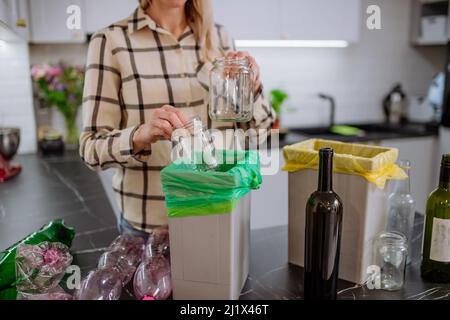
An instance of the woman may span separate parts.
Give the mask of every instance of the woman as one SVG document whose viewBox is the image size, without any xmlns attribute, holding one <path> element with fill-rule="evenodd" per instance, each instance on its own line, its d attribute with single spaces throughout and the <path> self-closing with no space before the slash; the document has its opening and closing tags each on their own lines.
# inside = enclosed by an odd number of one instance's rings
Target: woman
<svg viewBox="0 0 450 320">
<path fill-rule="evenodd" d="M 224 124 L 211 123 L 207 111 L 209 72 L 215 57 L 226 55 L 232 57 L 247 57 L 255 74 L 254 99 L 254 117 L 249 125 L 261 128 L 268 128 L 274 120 L 274 114 L 264 101 L 259 76 L 259 69 L 254 58 L 247 53 L 234 51 L 232 40 L 222 27 L 213 23 L 210 0 L 141 0 L 140 5 L 130 17 L 94 34 L 90 42 L 87 61 L 83 106 L 84 129 L 80 138 L 80 155 L 89 167 L 98 171 L 113 167 L 118 169 L 113 179 L 113 188 L 122 214 L 119 224 L 119 230 L 145 236 L 153 227 L 167 224 L 164 198 L 160 181 L 160 170 L 170 163 L 170 138 L 173 130 L 182 126 L 192 116 L 197 115 L 212 128 L 223 128 Z"/>
</svg>

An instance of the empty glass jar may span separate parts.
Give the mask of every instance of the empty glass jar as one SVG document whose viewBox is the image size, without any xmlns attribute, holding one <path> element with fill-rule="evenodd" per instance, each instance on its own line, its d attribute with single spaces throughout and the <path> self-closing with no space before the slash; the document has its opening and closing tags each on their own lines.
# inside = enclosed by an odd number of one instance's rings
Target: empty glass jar
<svg viewBox="0 0 450 320">
<path fill-rule="evenodd" d="M 202 170 L 214 169 L 218 166 L 218 162 L 216 158 L 216 153 L 213 138 L 198 116 L 190 118 L 190 121 L 181 128 L 175 130 L 172 135 L 171 139 L 172 143 L 172 160 L 182 159 L 186 163 L 195 165 L 195 169 Z"/>
<path fill-rule="evenodd" d="M 393 291 L 401 289 L 404 283 L 406 262 L 408 250 L 407 241 L 406 237 L 402 234 L 397 232 L 381 232 L 374 241 L 374 265 L 380 268 L 379 271 L 379 281 L 380 289 L 391 291 Z"/>
<path fill-rule="evenodd" d="M 250 121 L 253 115 L 253 98 L 254 74 L 250 66 L 248 58 L 217 58 L 214 63 L 214 67 L 210 72 L 210 94 L 209 115 L 211 119 L 217 121 L 246 122 Z"/>
</svg>

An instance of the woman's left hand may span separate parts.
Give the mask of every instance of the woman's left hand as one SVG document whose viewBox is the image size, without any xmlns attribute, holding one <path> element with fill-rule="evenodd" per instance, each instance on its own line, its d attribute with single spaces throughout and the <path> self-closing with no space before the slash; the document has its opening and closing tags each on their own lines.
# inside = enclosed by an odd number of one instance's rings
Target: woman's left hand
<svg viewBox="0 0 450 320">
<path fill-rule="evenodd" d="M 261 85 L 260 78 L 260 70 L 258 65 L 256 62 L 255 58 L 248 53 L 249 52 L 239 51 L 231 51 L 226 53 L 226 58 L 242 58 L 246 57 L 249 61 L 250 67 L 251 68 L 253 72 L 255 77 L 254 81 L 254 85 L 253 92 L 255 96 L 257 94 L 259 90 Z"/>
</svg>

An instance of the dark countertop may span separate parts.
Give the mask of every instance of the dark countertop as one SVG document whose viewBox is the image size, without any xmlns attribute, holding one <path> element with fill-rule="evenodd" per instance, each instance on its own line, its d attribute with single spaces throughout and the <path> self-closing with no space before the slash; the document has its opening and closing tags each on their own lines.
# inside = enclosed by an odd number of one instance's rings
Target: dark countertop
<svg viewBox="0 0 450 320">
<path fill-rule="evenodd" d="M 438 136 L 439 128 L 438 124 L 434 123 L 418 123 L 411 122 L 403 124 L 395 125 L 383 123 L 371 123 L 349 124 L 350 125 L 362 129 L 363 133 L 358 136 L 348 136 L 338 135 L 328 131 L 328 127 L 294 128 L 289 129 L 287 134 L 280 136 L 280 147 L 296 143 L 303 140 L 311 138 L 316 138 L 354 143 L 369 142 L 393 139 L 415 138 L 422 137 Z"/>
<path fill-rule="evenodd" d="M 99 257 L 105 249 L 118 234 L 115 217 L 97 174 L 87 169 L 74 152 L 69 152 L 65 156 L 45 159 L 35 155 L 20 156 L 15 160 L 23 166 L 23 172 L 16 178 L 0 185 L 0 249 L 4 249 L 55 218 L 63 218 L 67 225 L 75 228 L 77 232 L 72 248 L 74 255 L 74 263 L 80 266 L 83 275 L 95 268 Z M 287 263 L 287 226 L 251 231 L 251 251 L 250 274 L 241 295 L 241 299 L 302 299 L 302 268 Z M 407 267 L 405 287 L 398 292 L 389 292 L 378 290 L 371 290 L 357 286 L 353 290 L 354 285 L 345 281 L 340 281 L 339 286 L 340 291 L 339 299 L 450 299 L 450 285 L 435 284 L 422 281 L 419 271 L 421 235 L 423 220 L 421 216 L 416 216 L 415 237 L 413 242 L 412 263 Z M 124 289 L 122 299 L 129 299 L 133 296 L 130 285 Z"/>
</svg>

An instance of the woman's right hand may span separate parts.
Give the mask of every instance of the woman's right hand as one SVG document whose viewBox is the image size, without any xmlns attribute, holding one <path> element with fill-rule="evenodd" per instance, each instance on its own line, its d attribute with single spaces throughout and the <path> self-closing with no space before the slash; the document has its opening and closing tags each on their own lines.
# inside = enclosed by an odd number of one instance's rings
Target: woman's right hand
<svg viewBox="0 0 450 320">
<path fill-rule="evenodd" d="M 136 130 L 133 136 L 133 153 L 135 154 L 143 150 L 158 140 L 165 138 L 170 140 L 174 129 L 180 128 L 186 124 L 188 120 L 180 110 L 170 105 L 164 105 L 164 106 L 153 111 L 150 121 L 143 124 Z"/>
</svg>

